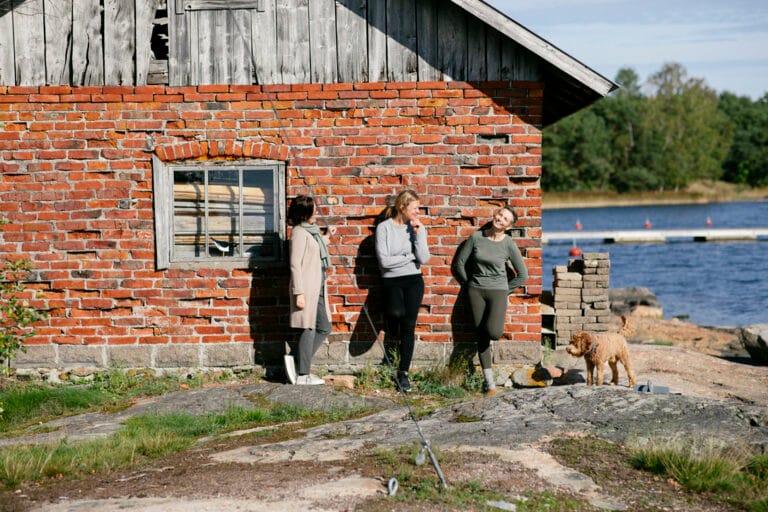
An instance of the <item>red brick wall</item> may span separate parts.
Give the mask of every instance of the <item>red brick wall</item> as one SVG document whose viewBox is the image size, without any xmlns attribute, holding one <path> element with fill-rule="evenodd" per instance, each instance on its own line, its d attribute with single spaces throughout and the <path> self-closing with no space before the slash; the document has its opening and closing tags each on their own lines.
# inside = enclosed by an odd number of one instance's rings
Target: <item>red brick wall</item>
<svg viewBox="0 0 768 512">
<path fill-rule="evenodd" d="M 294 334 L 287 327 L 287 268 L 243 269 L 155 270 L 152 169 L 152 154 L 164 161 L 249 157 L 287 160 L 287 198 L 306 192 L 317 197 L 322 215 L 339 228 L 333 246 L 329 292 L 334 316 L 334 342 L 349 342 L 353 356 L 363 352 L 374 338 L 361 308 L 366 302 L 375 322 L 381 321 L 377 304 L 378 274 L 372 250 L 373 222 L 388 196 L 407 186 L 420 193 L 433 257 L 424 269 L 426 293 L 417 328 L 419 342 L 472 341 L 462 302 L 456 300 L 459 289 L 449 270 L 457 244 L 488 219 L 494 208 L 510 200 L 517 210 L 524 238 L 519 242 L 531 274 L 525 290 L 511 298 L 507 331 L 509 341 L 540 342 L 541 242 L 541 195 L 540 191 L 542 86 L 538 83 L 517 82 L 467 83 L 424 82 L 284 86 L 114 87 L 0 87 L 0 214 L 9 220 L 0 237 L 0 259 L 26 257 L 34 262 L 31 286 L 44 294 L 33 303 L 50 311 L 50 318 L 27 344 L 115 345 L 249 343 L 283 342 Z"/>
</svg>

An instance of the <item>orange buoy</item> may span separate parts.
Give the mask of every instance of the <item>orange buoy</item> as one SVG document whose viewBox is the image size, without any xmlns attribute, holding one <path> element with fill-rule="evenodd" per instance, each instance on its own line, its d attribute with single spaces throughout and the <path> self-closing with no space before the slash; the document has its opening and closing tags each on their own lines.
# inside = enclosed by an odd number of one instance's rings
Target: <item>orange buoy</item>
<svg viewBox="0 0 768 512">
<path fill-rule="evenodd" d="M 706 226 L 708 226 L 708 227 L 713 225 L 713 223 L 710 217 L 708 216 L 706 219 Z"/>
<path fill-rule="evenodd" d="M 646 219 L 645 223 L 644 224 L 644 228 L 648 229 L 652 227 L 652 224 L 649 219 Z"/>
<path fill-rule="evenodd" d="M 572 256 L 580 256 L 582 253 L 581 249 L 577 247 L 574 245 L 569 251 L 569 255 Z"/>
<path fill-rule="evenodd" d="M 583 227 L 578 218 L 574 226 L 576 230 L 581 230 Z"/>
</svg>

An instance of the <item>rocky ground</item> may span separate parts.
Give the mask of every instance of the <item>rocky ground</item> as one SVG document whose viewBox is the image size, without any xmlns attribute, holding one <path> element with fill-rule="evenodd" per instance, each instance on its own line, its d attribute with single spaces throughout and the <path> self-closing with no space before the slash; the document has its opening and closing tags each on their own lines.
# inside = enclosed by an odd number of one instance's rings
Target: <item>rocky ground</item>
<svg viewBox="0 0 768 512">
<path fill-rule="evenodd" d="M 622 386 L 587 387 L 583 382 L 583 362 L 558 352 L 552 356 L 567 370 L 568 383 L 533 389 L 506 389 L 494 397 L 473 399 L 441 407 L 419 419 L 419 427 L 434 448 L 448 486 L 479 485 L 514 500 L 532 493 L 551 492 L 557 501 L 574 500 L 583 504 L 574 510 L 740 510 L 684 491 L 675 482 L 656 479 L 620 463 L 615 452 L 583 453 L 570 460 L 558 440 L 587 436 L 619 444 L 662 438 L 693 439 L 707 437 L 768 450 L 768 367 L 754 365 L 740 348 L 736 331 L 701 328 L 684 322 L 637 318 L 630 351 L 639 381 L 667 388 L 670 393 L 641 393 Z M 383 510 L 433 511 L 435 504 L 398 501 L 386 491 L 393 472 L 376 454 L 384 449 L 397 453 L 410 472 L 437 481 L 432 465 L 416 466 L 412 463 L 420 438 L 403 399 L 387 392 L 368 397 L 328 386 L 301 388 L 272 382 L 183 392 L 143 403 L 121 415 L 97 415 L 60 422 L 55 431 L 71 437 L 103 435 L 119 427 L 120 418 L 130 414 L 176 410 L 207 412 L 233 404 L 248 405 L 253 397 L 311 407 L 353 407 L 365 404 L 380 407 L 381 412 L 360 419 L 320 426 L 289 436 L 252 431 L 200 442 L 194 449 L 165 458 L 139 469 L 107 471 L 75 481 L 54 480 L 0 494 L 0 511 L 199 511 Z M 440 510 L 463 510 L 460 506 L 444 505 Z M 584 473 L 606 475 L 596 480 Z"/>
<path fill-rule="evenodd" d="M 739 329 L 702 327 L 676 319 L 666 320 L 632 316 L 635 332 L 630 338 L 632 359 L 639 384 L 650 380 L 655 384 L 668 387 L 675 392 L 720 400 L 729 400 L 768 407 L 768 368 L 755 364 L 739 342 Z"/>
</svg>

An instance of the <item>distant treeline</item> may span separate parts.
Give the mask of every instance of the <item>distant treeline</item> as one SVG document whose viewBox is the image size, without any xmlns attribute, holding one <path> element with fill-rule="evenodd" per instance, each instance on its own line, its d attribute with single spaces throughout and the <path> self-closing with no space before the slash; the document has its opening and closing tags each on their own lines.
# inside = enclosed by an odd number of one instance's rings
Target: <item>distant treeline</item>
<svg viewBox="0 0 768 512">
<path fill-rule="evenodd" d="M 679 189 L 697 180 L 718 180 L 752 186 L 768 186 L 768 92 L 757 101 L 726 92 L 719 95 L 700 79 L 687 77 L 685 69 L 679 64 L 670 63 L 647 79 L 645 95 L 635 70 L 620 69 L 615 80 L 622 87 L 609 96 L 545 129 L 544 134 L 542 188 L 547 191 L 614 190 L 619 192 Z"/>
</svg>

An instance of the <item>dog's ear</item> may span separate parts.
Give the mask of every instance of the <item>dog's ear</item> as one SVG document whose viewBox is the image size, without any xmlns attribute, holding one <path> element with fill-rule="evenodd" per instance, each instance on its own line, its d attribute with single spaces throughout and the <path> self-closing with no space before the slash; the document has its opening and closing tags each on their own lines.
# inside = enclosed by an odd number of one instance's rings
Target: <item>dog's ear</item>
<svg viewBox="0 0 768 512">
<path fill-rule="evenodd" d="M 581 332 L 575 332 L 571 337 L 569 341 L 570 346 L 571 345 L 578 346 L 581 344 Z"/>
<path fill-rule="evenodd" d="M 590 333 L 586 332 L 581 332 L 580 337 L 581 343 L 584 350 L 586 352 L 590 350 L 594 343 L 594 338 Z"/>
</svg>

